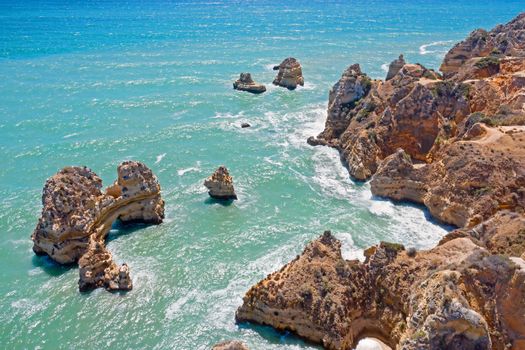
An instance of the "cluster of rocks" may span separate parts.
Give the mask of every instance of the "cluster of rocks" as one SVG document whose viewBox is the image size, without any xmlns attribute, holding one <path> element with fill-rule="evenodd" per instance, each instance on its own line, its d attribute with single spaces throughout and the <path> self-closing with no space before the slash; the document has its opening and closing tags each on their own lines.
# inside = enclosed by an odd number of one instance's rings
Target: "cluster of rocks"
<svg viewBox="0 0 525 350">
<path fill-rule="evenodd" d="M 443 75 L 419 64 L 408 64 L 402 55 L 390 65 L 385 81 L 370 79 L 356 63 L 348 67 L 330 91 L 325 129 L 321 134 L 308 140 L 311 145 L 326 145 L 339 149 L 353 179 L 370 180 L 372 193 L 396 200 L 407 200 L 425 205 L 433 216 L 458 228 L 447 235 L 432 250 L 416 251 L 399 244 L 383 242 L 366 250 L 364 262 L 342 259 L 340 242 L 328 231 L 307 246 L 301 255 L 251 288 L 236 313 L 237 322 L 254 322 L 293 332 L 328 349 L 351 349 L 364 337 L 375 337 L 391 347 L 405 350 L 428 349 L 450 349 L 494 350 L 525 349 L 525 13 L 507 24 L 498 26 L 491 31 L 477 30 L 447 53 L 440 69 Z M 164 206 L 158 181 L 149 168 L 140 162 L 128 161 L 118 165 L 118 180 L 103 192 L 101 179 L 87 167 L 66 167 L 46 181 L 42 195 L 43 211 L 32 236 L 34 252 L 64 264 L 78 263 L 80 291 L 101 287 L 111 290 L 130 290 L 132 286 L 128 265 L 117 266 L 104 242 L 114 221 L 160 224 L 164 217 Z M 232 178 L 222 165 L 204 183 L 213 199 L 237 200 Z M 298 61 L 289 57 L 274 69 L 279 70 L 273 84 L 291 89 L 304 84 L 301 67 Z M 258 93 L 265 91 L 264 85 L 255 83 L 249 73 L 243 73 L 233 88 Z M 247 346 L 237 340 L 214 345 L 215 350 L 246 350 Z"/>
<path fill-rule="evenodd" d="M 273 85 L 284 87 L 290 90 L 296 89 L 299 85 L 304 87 L 304 79 L 302 73 L 302 68 L 299 62 L 295 58 L 289 57 L 284 60 L 280 65 L 274 66 L 273 70 L 278 70 L 277 75 L 273 81 Z M 241 73 L 239 79 L 234 82 L 233 85 L 234 89 L 259 94 L 266 91 L 266 85 L 254 82 L 250 73 Z"/>
<path fill-rule="evenodd" d="M 105 239 L 114 221 L 118 219 L 124 223 L 141 222 L 152 224 L 160 224 L 164 217 L 164 202 L 161 197 L 158 181 L 149 168 L 140 162 L 128 161 L 118 165 L 118 180 L 103 193 L 102 188 L 102 180 L 87 167 L 66 167 L 47 180 L 42 195 L 43 210 L 32 236 L 33 250 L 37 255 L 47 255 L 52 259 L 61 264 L 79 263 L 79 290 L 84 291 L 100 287 L 110 290 L 130 290 L 132 285 L 127 264 L 117 266 L 105 245 Z"/>
<path fill-rule="evenodd" d="M 416 202 L 425 205 L 433 216 L 458 228 L 446 235 L 437 247 L 424 251 L 406 250 L 402 245 L 383 242 L 365 251 L 366 261 L 346 261 L 341 257 L 340 243 L 327 232 L 319 239 L 309 244 L 300 256 L 250 289 L 236 315 L 237 320 L 266 324 L 281 330 L 290 330 L 329 349 L 350 349 L 363 337 L 374 337 L 397 349 L 523 349 L 525 343 L 525 108 L 525 13 L 507 24 L 498 26 L 491 31 L 477 30 L 447 53 L 440 69 L 443 75 L 419 64 L 408 64 L 402 55 L 391 64 L 385 81 L 371 79 L 355 64 L 350 66 L 330 91 L 325 131 L 307 141 L 313 145 L 328 145 L 339 150 L 351 176 L 358 180 L 370 180 L 372 193 L 395 200 Z"/>
<path fill-rule="evenodd" d="M 102 192 L 102 181 L 93 171 L 86 167 L 66 167 L 47 180 L 43 190 L 42 201 L 43 207 L 42 212 L 32 236 L 34 252 L 38 255 L 47 255 L 59 264 L 68 264 L 79 263 L 79 291 L 86 291 L 101 287 L 111 291 L 133 289 L 127 263 L 118 267 L 104 243 L 113 223 L 117 220 L 124 224 L 138 223 L 161 224 L 164 218 L 164 202 L 161 196 L 161 189 L 156 177 L 148 167 L 137 161 L 125 161 L 117 167 L 118 177 L 114 184 Z M 204 183 L 211 197 L 222 200 L 238 199 L 233 186 L 233 181 L 226 168 L 222 165 Z"/>
</svg>

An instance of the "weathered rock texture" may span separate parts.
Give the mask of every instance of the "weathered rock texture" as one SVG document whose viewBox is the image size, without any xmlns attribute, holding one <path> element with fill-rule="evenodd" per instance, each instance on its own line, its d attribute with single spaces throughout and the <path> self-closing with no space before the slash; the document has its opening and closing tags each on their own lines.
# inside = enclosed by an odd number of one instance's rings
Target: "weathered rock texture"
<svg viewBox="0 0 525 350">
<path fill-rule="evenodd" d="M 403 67 L 406 63 L 402 54 L 401 54 L 398 59 L 395 60 L 390 63 L 388 71 L 385 80 L 389 80 L 393 78 Z"/>
<path fill-rule="evenodd" d="M 417 349 L 484 350 L 522 349 L 525 343 L 525 262 L 519 258 L 510 259 L 501 255 L 494 255 L 466 238 L 456 238 L 427 251 L 419 251 L 415 255 L 405 250 L 403 246 L 384 242 L 367 250 L 365 262 L 343 260 L 339 243 L 328 231 L 322 237 L 308 245 L 302 254 L 278 271 L 271 274 L 249 290 L 236 314 L 237 322 L 247 321 L 270 325 L 280 330 L 289 330 L 328 349 L 353 349 L 363 337 L 376 337 L 394 349 L 413 350 Z"/>
<path fill-rule="evenodd" d="M 264 84 L 261 84 L 254 82 L 252 78 L 250 73 L 241 73 L 240 78 L 233 83 L 233 87 L 237 90 L 246 91 L 251 93 L 258 94 L 262 93 L 266 91 L 266 88 Z"/>
<path fill-rule="evenodd" d="M 217 199 L 224 200 L 233 200 L 238 199 L 234 189 L 233 184 L 233 180 L 228 171 L 226 167 L 220 166 L 212 175 L 205 180 L 204 186 L 208 188 L 210 197 Z"/>
<path fill-rule="evenodd" d="M 164 215 L 164 202 L 161 198 L 159 185 L 151 170 L 141 163 L 127 160 L 118 166 L 118 180 L 103 193 L 101 179 L 87 167 L 66 167 L 47 180 L 44 187 L 42 199 L 43 207 L 41 216 L 32 235 L 34 253 L 41 255 L 46 254 L 52 259 L 62 264 L 79 263 L 79 289 L 82 291 L 100 287 L 110 290 L 130 290 L 132 286 L 128 265 L 117 266 L 105 245 L 105 239 L 114 221 L 118 219 L 124 223 L 139 222 L 157 224 L 162 222 Z"/>
<path fill-rule="evenodd" d="M 522 13 L 512 21 L 505 25 L 499 25 L 489 32 L 483 29 L 478 29 L 472 32 L 467 39 L 457 44 L 446 55 L 440 69 L 444 73 L 446 77 L 451 77 L 458 73 L 459 69 L 468 61 L 474 58 L 488 57 L 493 56 L 497 57 L 502 56 L 516 56 L 521 57 L 525 56 L 525 13 Z"/>
<path fill-rule="evenodd" d="M 276 77 L 273 82 L 273 84 L 279 86 L 284 87 L 290 90 L 296 89 L 298 85 L 304 86 L 304 79 L 302 73 L 302 68 L 299 62 L 295 58 L 289 57 L 284 60 L 279 66 L 275 66 L 274 69 L 278 68 L 278 73 Z"/>
<path fill-rule="evenodd" d="M 237 314 L 238 321 L 253 321 L 289 330 L 331 349 L 351 349 L 361 337 L 376 337 L 393 348 L 408 350 L 417 349 L 525 349 L 525 159 L 525 14 L 506 25 L 496 27 L 492 32 L 476 31 L 450 51 L 441 68 L 445 77 L 418 64 L 391 65 L 396 72 L 388 81 L 370 80 L 357 65 L 350 66 L 330 91 L 325 130 L 316 138 L 309 138 L 308 144 L 326 145 L 339 149 L 352 177 L 361 180 L 370 180 L 373 194 L 397 200 L 407 200 L 425 205 L 433 216 L 458 228 L 444 237 L 438 246 L 427 251 L 405 251 L 402 246 L 384 243 L 367 250 L 365 263 L 341 259 L 339 243 L 328 233 L 308 246 L 302 255 L 252 288 L 247 294 Z"/>
<path fill-rule="evenodd" d="M 244 343 L 240 341 L 233 340 L 231 341 L 227 341 L 221 342 L 213 346 L 212 350 L 249 350 L 249 348 Z"/>
</svg>

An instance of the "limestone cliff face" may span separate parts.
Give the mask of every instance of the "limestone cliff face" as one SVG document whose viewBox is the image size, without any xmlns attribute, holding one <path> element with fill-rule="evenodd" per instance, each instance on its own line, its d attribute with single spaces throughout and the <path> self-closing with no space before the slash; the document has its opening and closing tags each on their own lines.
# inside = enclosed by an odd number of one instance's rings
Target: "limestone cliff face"
<svg viewBox="0 0 525 350">
<path fill-rule="evenodd" d="M 79 290 L 85 290 L 104 286 L 108 290 L 127 290 L 132 288 L 128 265 L 117 266 L 113 260 L 110 252 L 106 249 L 104 241 L 114 221 L 118 219 L 125 223 L 138 222 L 157 224 L 161 223 L 164 217 L 164 203 L 160 195 L 160 187 L 152 171 L 140 162 L 127 161 L 118 166 L 118 179 L 106 192 L 102 192 L 102 181 L 96 174 L 86 167 L 66 167 L 46 181 L 42 198 L 43 207 L 41 216 L 32 235 L 33 249 L 36 254 L 46 254 L 51 258 L 61 264 L 79 263 Z"/>
<path fill-rule="evenodd" d="M 446 77 L 453 77 L 465 63 L 474 58 L 486 57 L 513 56 L 517 56 L 521 57 L 525 56 L 525 13 L 522 13 L 512 21 L 505 25 L 499 25 L 492 30 L 488 32 L 482 29 L 478 29 L 472 32 L 468 38 L 454 46 L 446 55 L 440 69 L 444 73 Z"/>
<path fill-rule="evenodd" d="M 270 325 L 281 330 L 290 330 L 329 349 L 352 349 L 360 338 L 371 336 L 380 339 L 392 348 L 407 350 L 470 349 L 525 349 L 525 148 L 525 13 L 506 25 L 499 26 L 490 32 L 477 31 L 449 52 L 441 68 L 445 77 L 418 64 L 395 64 L 387 81 L 371 80 L 355 64 L 349 67 L 330 92 L 325 130 L 316 138 L 309 138 L 308 144 L 327 145 L 339 150 L 353 178 L 370 181 L 373 194 L 397 200 L 407 200 L 425 205 L 434 217 L 458 227 L 442 239 L 438 246 L 426 251 L 405 250 L 402 245 L 383 243 L 365 250 L 366 262 L 346 261 L 341 257 L 340 244 L 328 233 L 308 245 L 302 254 L 278 271 L 271 274 L 248 291 L 236 315 L 238 321 L 249 321 Z"/>
<path fill-rule="evenodd" d="M 278 271 L 271 274 L 249 290 L 236 314 L 237 322 L 247 321 L 270 325 L 280 330 L 290 330 L 311 341 L 322 344 L 326 349 L 352 349 L 363 337 L 376 337 L 394 349 L 414 350 L 419 349 L 506 349 L 507 344 L 518 350 L 525 339 L 523 328 L 525 320 L 525 284 L 521 283 L 525 276 L 524 261 L 517 258 L 513 260 L 497 255 L 493 255 L 467 238 L 456 238 L 428 251 L 412 252 L 397 244 L 382 243 L 367 250 L 365 262 L 343 260 L 339 243 L 328 231 L 322 237 L 308 245 L 302 254 Z M 510 296 L 518 297 L 513 310 L 510 306 Z"/>
</svg>

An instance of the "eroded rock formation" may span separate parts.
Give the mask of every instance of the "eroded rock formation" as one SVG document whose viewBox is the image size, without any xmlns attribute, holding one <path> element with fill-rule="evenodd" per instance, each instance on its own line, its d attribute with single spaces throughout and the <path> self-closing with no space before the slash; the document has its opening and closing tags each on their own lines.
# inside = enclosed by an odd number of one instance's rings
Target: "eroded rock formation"
<svg viewBox="0 0 525 350">
<path fill-rule="evenodd" d="M 250 73 L 241 73 L 240 78 L 233 83 L 233 87 L 237 90 L 246 91 L 251 93 L 258 94 L 262 93 L 266 91 L 266 88 L 264 84 L 261 84 L 254 82 L 252 78 Z"/>
<path fill-rule="evenodd" d="M 105 239 L 114 221 L 118 219 L 124 223 L 139 222 L 155 224 L 161 223 L 164 217 L 164 202 L 161 198 L 159 185 L 151 170 L 141 163 L 127 160 L 118 166 L 118 180 L 103 193 L 101 179 L 87 167 L 66 167 L 47 180 L 43 192 L 42 199 L 43 207 L 41 216 L 32 235 L 34 253 L 41 255 L 46 254 L 52 259 L 62 264 L 79 263 L 79 289 L 82 291 L 100 287 L 110 290 L 130 290 L 132 285 L 127 264 L 117 266 L 105 245 Z"/>
<path fill-rule="evenodd" d="M 512 349 L 520 349 L 525 340 L 525 262 L 519 258 L 510 259 L 500 255 L 494 255 L 466 238 L 456 238 L 432 249 L 411 254 L 401 245 L 384 242 L 367 250 L 365 262 L 343 260 L 339 243 L 328 231 L 322 237 L 308 245 L 302 254 L 278 271 L 271 274 L 249 290 L 236 314 L 237 322 L 247 321 L 270 325 L 280 330 L 290 330 L 311 341 L 322 344 L 326 349 L 353 349 L 359 340 L 365 337 L 376 337 L 394 349 L 412 350 L 419 349 L 465 349 L 504 350 L 509 343 Z"/>
<path fill-rule="evenodd" d="M 340 244 L 329 233 L 308 245 L 303 254 L 250 289 L 237 313 L 237 320 L 267 324 L 281 330 L 290 330 L 329 349 L 352 349 L 362 337 L 376 337 L 395 349 L 495 349 L 525 350 L 525 164 L 525 13 L 508 23 L 489 32 L 476 31 L 449 52 L 441 68 L 444 76 L 419 64 L 393 65 L 392 74 L 387 81 L 371 80 L 355 65 L 350 66 L 330 91 L 325 131 L 307 140 L 310 145 L 329 145 L 339 150 L 353 178 L 371 181 L 372 193 L 396 200 L 407 200 L 425 205 L 433 216 L 459 228 L 446 235 L 436 247 L 425 251 L 405 250 L 402 245 L 382 243 L 365 251 L 366 262 L 346 261 L 341 257 Z"/>
<path fill-rule="evenodd" d="M 398 59 L 395 60 L 390 63 L 388 71 L 385 80 L 389 80 L 393 78 L 403 67 L 406 63 L 404 59 L 404 56 L 401 54 Z"/>
<path fill-rule="evenodd" d="M 279 86 L 284 87 L 290 90 L 296 89 L 298 85 L 304 86 L 304 79 L 302 73 L 302 68 L 299 62 L 295 58 L 289 57 L 282 61 L 280 65 L 274 67 L 274 71 L 278 69 L 278 73 L 276 77 L 273 82 L 273 84 Z"/>
<path fill-rule="evenodd" d="M 208 188 L 210 197 L 221 200 L 236 200 L 237 198 L 233 185 L 233 180 L 228 171 L 226 167 L 220 166 L 212 175 L 205 180 L 204 186 Z"/>
<path fill-rule="evenodd" d="M 444 73 L 446 77 L 453 77 L 465 63 L 474 58 L 510 56 L 517 57 L 521 57 L 525 56 L 525 13 L 522 13 L 510 22 L 504 25 L 499 25 L 488 32 L 483 29 L 478 29 L 472 32 L 467 39 L 455 45 L 446 55 L 440 69 Z"/>
</svg>

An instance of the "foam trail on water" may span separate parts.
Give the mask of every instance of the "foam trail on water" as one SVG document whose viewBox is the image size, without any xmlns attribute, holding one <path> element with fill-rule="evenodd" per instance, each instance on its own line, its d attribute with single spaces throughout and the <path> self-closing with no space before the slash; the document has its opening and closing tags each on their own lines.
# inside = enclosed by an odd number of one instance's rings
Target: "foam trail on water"
<svg viewBox="0 0 525 350">
<path fill-rule="evenodd" d="M 419 52 L 421 55 L 425 55 L 435 53 L 444 54 L 448 51 L 448 47 L 453 41 L 448 40 L 450 41 L 437 41 L 422 45 L 419 48 Z M 430 48 L 434 48 L 437 47 L 437 49 L 431 50 L 428 49 Z"/>
<path fill-rule="evenodd" d="M 155 164 L 157 164 L 161 162 L 162 160 L 166 155 L 166 153 L 165 153 L 158 155 L 156 158 Z"/>
</svg>

